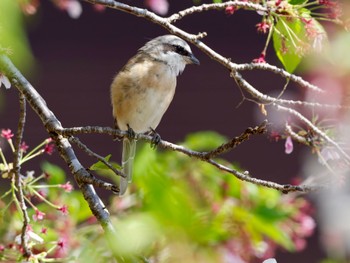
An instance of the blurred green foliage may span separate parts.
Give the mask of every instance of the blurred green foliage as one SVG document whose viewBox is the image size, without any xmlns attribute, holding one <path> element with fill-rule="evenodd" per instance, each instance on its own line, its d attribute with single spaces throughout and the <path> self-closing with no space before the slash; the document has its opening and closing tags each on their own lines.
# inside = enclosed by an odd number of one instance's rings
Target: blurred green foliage
<svg viewBox="0 0 350 263">
<path fill-rule="evenodd" d="M 294 232 L 286 229 L 293 229 L 298 223 L 292 218 L 299 213 L 299 208 L 307 203 L 304 199 L 283 196 L 277 191 L 240 181 L 232 175 L 223 172 L 208 164 L 175 152 L 150 149 L 149 145 L 145 144 L 137 150 L 134 171 L 134 180 L 130 186 L 130 193 L 122 197 L 112 197 L 110 209 L 118 234 L 113 238 L 109 245 L 116 255 L 122 255 L 126 262 L 134 255 L 144 255 L 159 262 L 223 262 L 223 255 L 232 253 L 248 262 L 264 257 L 267 248 L 274 247 L 281 247 L 291 251 L 295 249 L 293 239 Z M 202 132 L 189 135 L 182 144 L 194 150 L 203 151 L 216 147 L 226 141 L 225 137 L 213 132 Z M 224 161 L 219 160 L 228 166 L 236 169 L 240 169 Z"/>
<path fill-rule="evenodd" d="M 33 63 L 33 56 L 32 56 L 25 30 L 23 15 L 19 5 L 19 1 L 11 0 L 1 0 L 0 3 L 0 52 L 5 52 L 10 55 L 11 55 L 11 59 L 17 67 L 25 73 L 29 73 L 29 70 Z"/>
<path fill-rule="evenodd" d="M 294 239 L 305 239 L 304 230 L 297 231 L 302 224 L 297 219 L 307 216 L 303 209 L 308 204 L 306 200 L 292 196 L 282 195 L 277 191 L 240 181 L 230 174 L 225 173 L 210 165 L 176 152 L 151 149 L 148 143 L 138 148 L 134 171 L 134 179 L 129 188 L 129 193 L 121 197 L 111 194 L 108 206 L 117 233 L 110 236 L 104 236 L 101 226 L 97 223 L 80 191 L 67 191 L 66 174 L 61 168 L 48 162 L 41 164 L 43 173 L 38 176 L 29 173 L 23 178 L 32 235 L 38 235 L 29 243 L 34 253 L 33 262 L 43 261 L 53 258 L 66 262 L 142 262 L 142 256 L 154 262 L 170 263 L 181 262 L 234 262 L 239 259 L 243 262 L 254 262 L 272 256 L 278 246 L 291 251 L 296 250 Z M 14 187 L 0 199 L 0 235 L 4 238 L 0 239 L 0 259 L 5 260 L 21 259 L 21 252 L 18 239 L 22 226 L 22 218 L 21 213 L 12 194 Z M 214 132 L 200 132 L 188 136 L 182 144 L 194 150 L 203 151 L 211 149 L 225 142 L 226 138 Z M 99 162 L 92 166 L 95 170 L 110 178 L 103 164 Z M 223 164 L 238 169 L 237 165 L 232 165 L 222 160 L 218 160 Z M 69 214 L 60 210 L 67 205 Z"/>
</svg>

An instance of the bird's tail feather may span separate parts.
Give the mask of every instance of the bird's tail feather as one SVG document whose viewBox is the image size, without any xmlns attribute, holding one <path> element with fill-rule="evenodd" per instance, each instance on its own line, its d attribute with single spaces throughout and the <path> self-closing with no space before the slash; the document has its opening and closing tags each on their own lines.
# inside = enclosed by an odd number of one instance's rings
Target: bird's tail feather
<svg viewBox="0 0 350 263">
<path fill-rule="evenodd" d="M 124 138 L 123 141 L 122 162 L 122 171 L 126 176 L 126 178 L 121 177 L 120 180 L 120 190 L 119 195 L 123 195 L 126 191 L 128 185 L 132 180 L 133 164 L 135 155 L 136 147 L 136 142 L 138 142 L 134 139 Z"/>
</svg>

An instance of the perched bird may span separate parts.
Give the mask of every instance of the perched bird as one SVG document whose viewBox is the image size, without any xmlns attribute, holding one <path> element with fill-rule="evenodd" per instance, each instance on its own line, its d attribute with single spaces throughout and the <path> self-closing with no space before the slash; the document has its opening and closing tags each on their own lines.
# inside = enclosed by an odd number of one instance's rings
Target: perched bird
<svg viewBox="0 0 350 263">
<path fill-rule="evenodd" d="M 199 65 L 199 60 L 193 55 L 189 46 L 185 41 L 178 37 L 173 35 L 164 35 L 152 39 L 139 49 L 136 55 L 132 57 L 116 76 L 111 85 L 111 98 L 116 127 L 121 130 L 138 133 L 145 133 L 153 131 L 158 125 L 162 117 L 172 101 L 175 92 L 176 84 L 176 78 L 184 69 L 187 64 L 195 64 Z M 132 169 L 136 146 L 136 139 L 124 138 L 123 141 L 122 166 L 122 172 L 127 176 L 120 179 L 120 195 L 124 194 L 132 178 Z"/>
</svg>

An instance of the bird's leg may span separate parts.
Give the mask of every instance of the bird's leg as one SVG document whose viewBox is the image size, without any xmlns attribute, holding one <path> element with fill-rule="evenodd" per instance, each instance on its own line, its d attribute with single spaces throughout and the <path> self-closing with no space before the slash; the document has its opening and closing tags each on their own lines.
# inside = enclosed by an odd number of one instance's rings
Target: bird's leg
<svg viewBox="0 0 350 263">
<path fill-rule="evenodd" d="M 128 125 L 130 124 L 127 124 L 127 129 L 128 127 L 127 134 L 129 139 L 135 139 L 136 138 L 136 134 L 134 130 Z"/>
<path fill-rule="evenodd" d="M 153 136 L 151 142 L 151 148 L 154 148 L 155 149 L 160 142 L 161 140 L 161 136 L 152 128 L 150 128 L 150 134 Z"/>
</svg>

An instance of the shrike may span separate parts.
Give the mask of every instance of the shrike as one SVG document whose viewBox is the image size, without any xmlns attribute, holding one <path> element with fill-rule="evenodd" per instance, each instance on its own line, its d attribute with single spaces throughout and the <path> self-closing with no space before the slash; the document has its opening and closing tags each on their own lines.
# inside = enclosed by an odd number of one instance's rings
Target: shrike
<svg viewBox="0 0 350 263">
<path fill-rule="evenodd" d="M 176 78 L 184 69 L 187 64 L 195 64 L 199 65 L 199 60 L 193 55 L 189 46 L 185 41 L 174 35 L 164 35 L 153 39 L 140 48 L 135 56 L 132 57 L 116 76 L 111 86 L 111 98 L 116 127 L 125 131 L 140 133 L 146 133 L 154 130 L 158 125 L 162 117 L 172 101 L 175 92 L 176 84 Z M 132 178 L 132 169 L 136 146 L 136 139 L 124 138 L 123 141 L 122 166 L 122 171 L 126 176 L 126 178 L 120 177 L 120 190 L 119 195 L 124 194 Z"/>
</svg>

